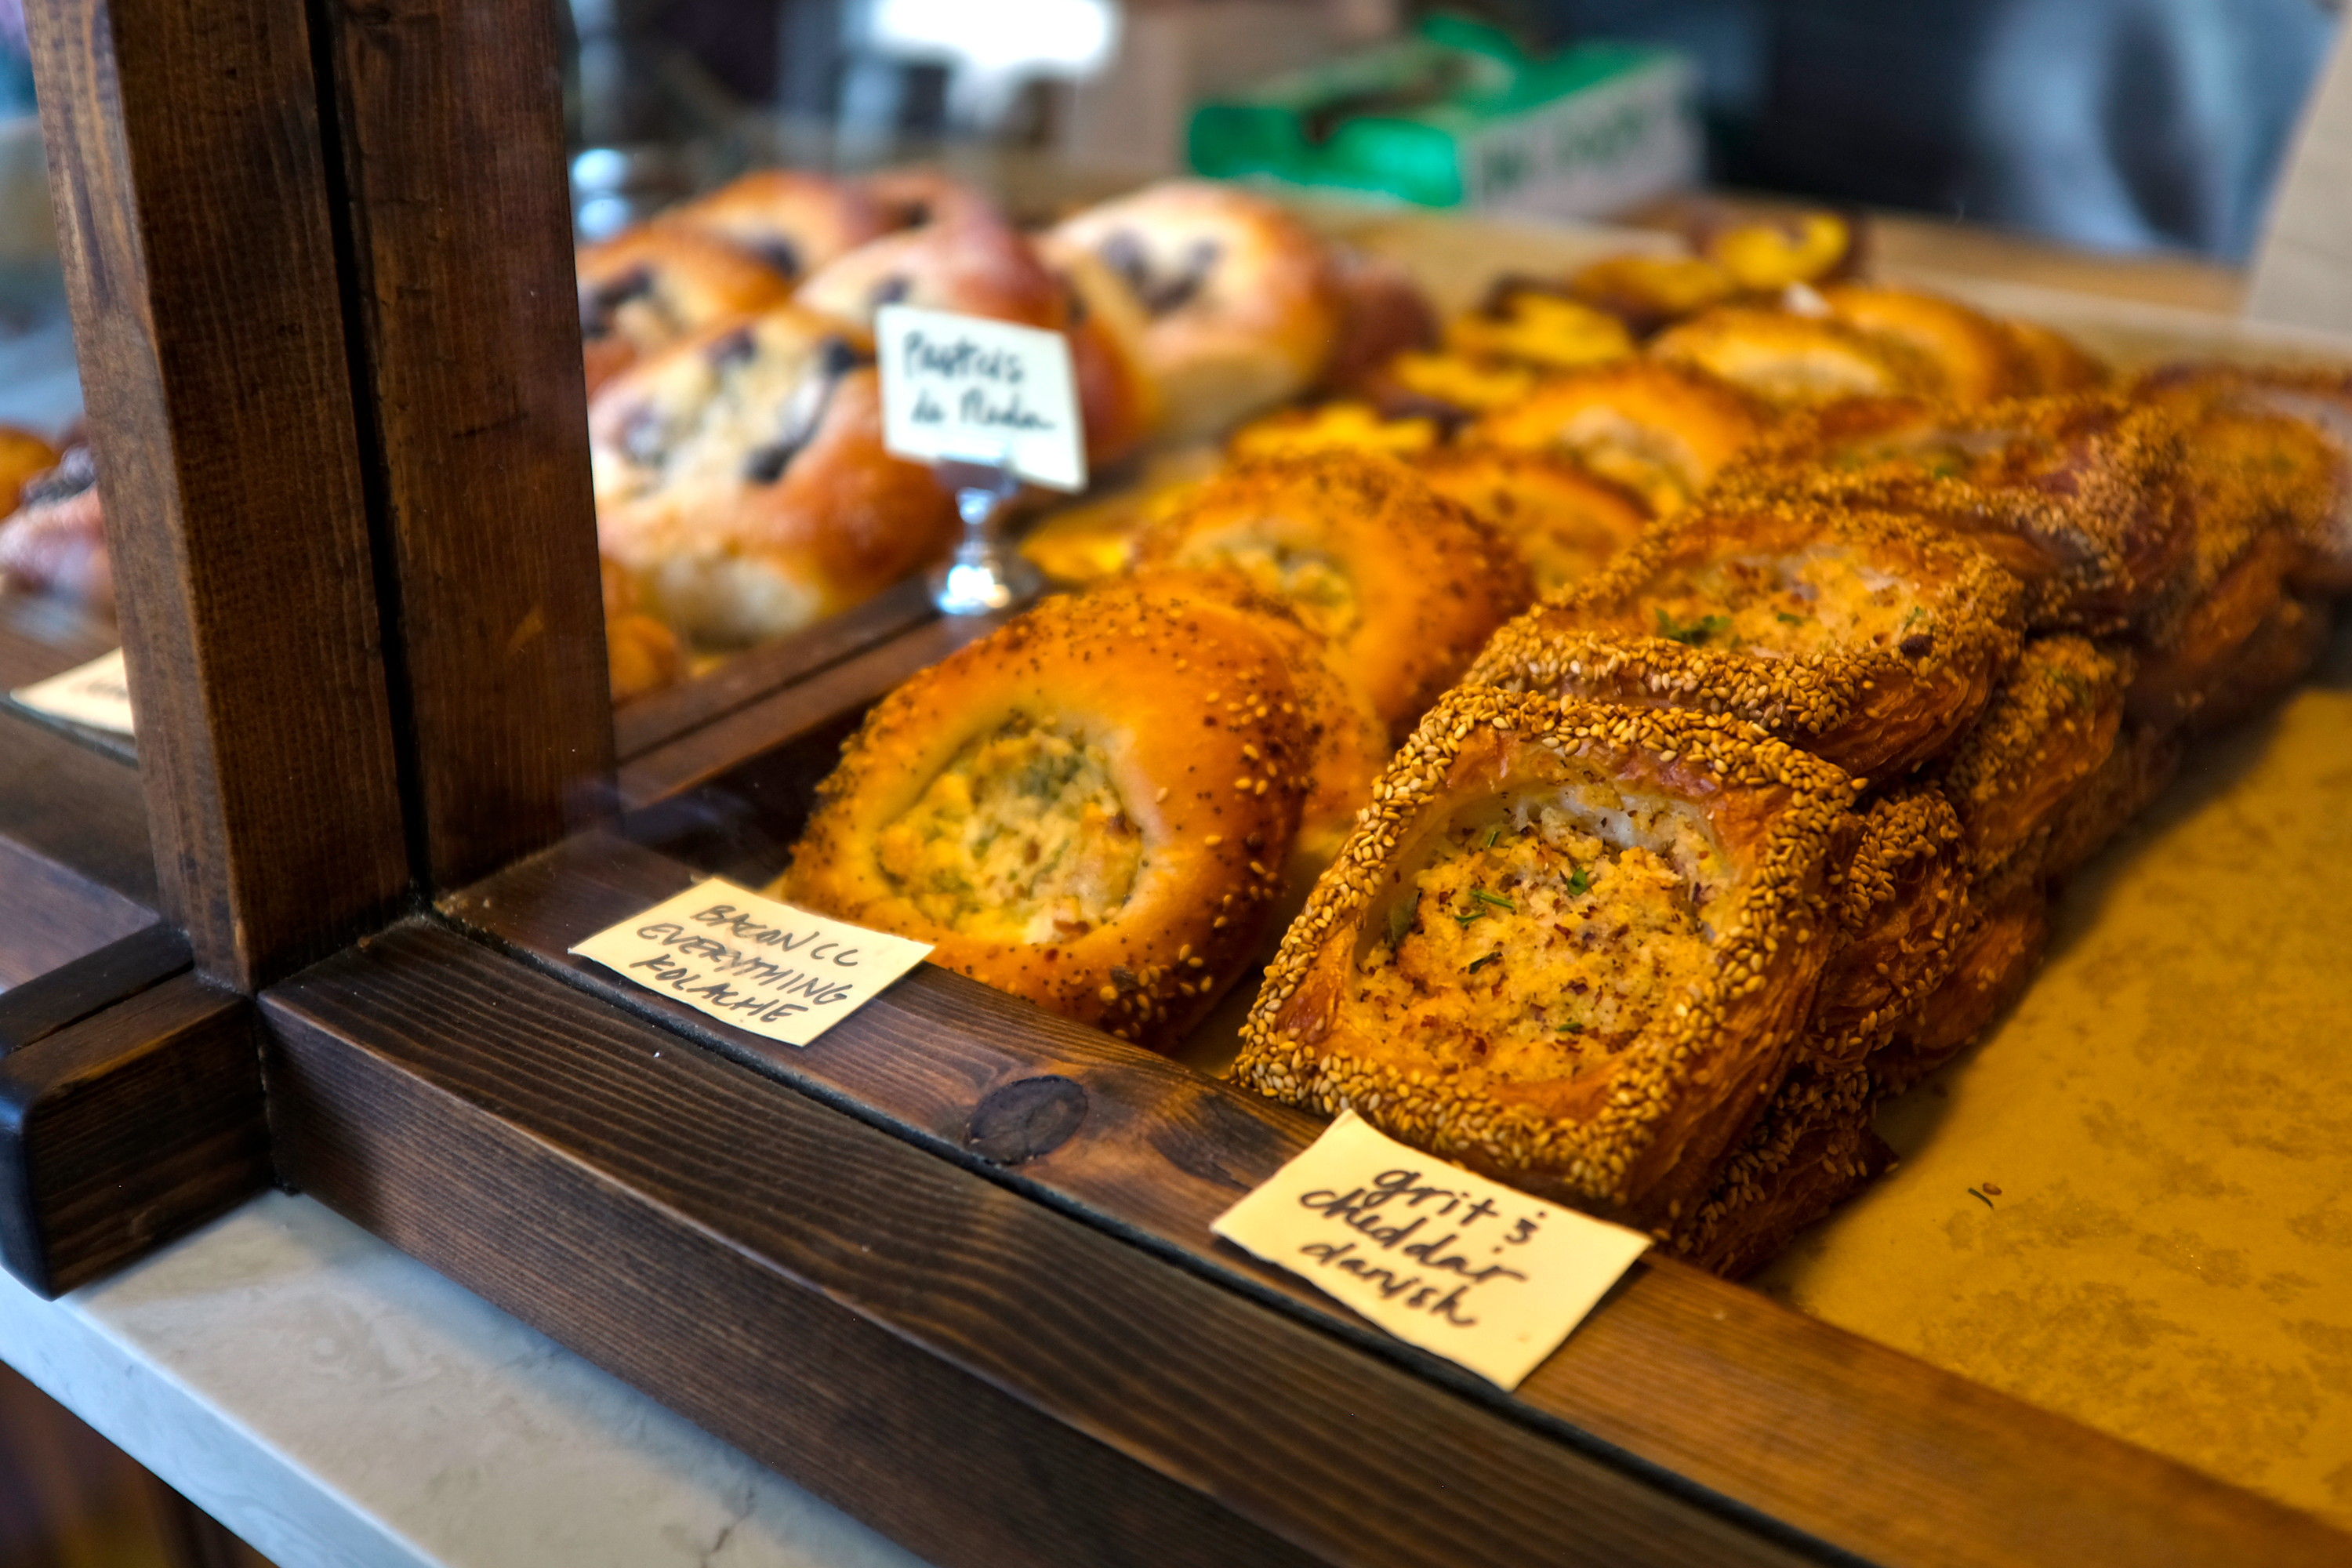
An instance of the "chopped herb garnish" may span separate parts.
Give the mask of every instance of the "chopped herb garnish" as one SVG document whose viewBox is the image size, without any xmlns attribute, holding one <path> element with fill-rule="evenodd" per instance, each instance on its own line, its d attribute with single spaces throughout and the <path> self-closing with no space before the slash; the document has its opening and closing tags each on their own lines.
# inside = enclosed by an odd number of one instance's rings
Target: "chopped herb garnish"
<svg viewBox="0 0 2352 1568">
<path fill-rule="evenodd" d="M 1783 611 L 1777 613 L 1777 617 L 1782 624 L 1792 625 L 1802 625 L 1806 617 Z"/>
<path fill-rule="evenodd" d="M 1387 924 L 1390 946 L 1394 949 L 1413 928 L 1421 889 L 1415 888 L 1408 897 L 1391 905 L 1388 912 Z"/>
<path fill-rule="evenodd" d="M 1580 1035 L 1583 1029 L 1583 1025 L 1580 1022 L 1570 1022 L 1561 1026 L 1557 1028 L 1556 1033 L 1565 1035 Z"/>
<path fill-rule="evenodd" d="M 1475 906 L 1466 913 L 1448 911 L 1458 924 L 1465 926 L 1483 917 L 1485 910 Z"/>
<path fill-rule="evenodd" d="M 1473 962 L 1467 966 L 1467 973 L 1475 973 L 1486 964 L 1495 962 L 1500 957 L 1499 952 L 1491 952 Z"/>
<path fill-rule="evenodd" d="M 1514 913 L 1517 912 L 1515 906 L 1511 901 L 1479 888 L 1472 888 L 1470 891 L 1471 897 L 1485 903 L 1496 906 Z"/>
<path fill-rule="evenodd" d="M 1581 867 L 1577 867 L 1573 870 L 1568 881 L 1568 889 L 1572 896 L 1580 896 L 1588 891 L 1591 886 L 1591 878 L 1587 869 Z"/>
<path fill-rule="evenodd" d="M 1931 478 L 1945 479 L 1957 477 L 1962 470 L 1962 466 L 1957 458 L 1947 458 L 1938 460 L 1930 466 L 1928 472 Z"/>
<path fill-rule="evenodd" d="M 1679 626 L 1663 607 L 1654 611 L 1659 637 L 1696 647 L 1704 646 L 1708 639 L 1729 630 L 1732 624 L 1728 617 L 1719 615 L 1708 615 L 1693 623 Z"/>
<path fill-rule="evenodd" d="M 1490 848 L 1495 847 L 1498 840 L 1501 827 L 1498 825 L 1491 828 L 1484 847 Z"/>
<path fill-rule="evenodd" d="M 1922 606 L 1914 605 L 1902 624 L 1906 628 L 1927 618 L 1927 614 Z"/>
<path fill-rule="evenodd" d="M 1994 1209 L 1995 1205 L 1991 1202 L 1991 1200 L 1975 1187 L 1967 1188 L 1969 1195 L 1976 1197 L 1990 1209 Z"/>
<path fill-rule="evenodd" d="M 2092 695 L 2089 684 L 2083 677 L 2071 670 L 2053 670 L 2049 672 L 2051 679 L 2058 684 L 2071 696 L 2077 706 L 2086 708 L 2092 706 Z"/>
</svg>

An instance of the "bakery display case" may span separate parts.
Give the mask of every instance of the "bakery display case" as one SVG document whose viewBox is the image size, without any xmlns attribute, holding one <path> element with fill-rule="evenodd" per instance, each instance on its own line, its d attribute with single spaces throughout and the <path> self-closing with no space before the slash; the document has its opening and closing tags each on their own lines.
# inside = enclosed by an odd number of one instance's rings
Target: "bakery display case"
<svg viewBox="0 0 2352 1568">
<path fill-rule="evenodd" d="M 870 426 L 856 315 L 979 258 L 997 283 L 1053 249 L 933 182 L 929 222 L 898 228 L 820 180 L 793 212 L 869 230 L 831 260 L 707 197 L 696 219 L 798 284 L 651 342 L 629 335 L 706 281 L 669 228 L 574 257 L 550 17 L 533 5 L 241 5 L 200 18 L 142 1 L 37 0 L 32 29 L 138 732 L 134 752 L 0 712 L 49 751 L 12 752 L 1 850 L 119 900 L 104 941 L 43 963 L 92 1000 L 52 1041 L 101 1026 L 127 1060 L 58 1145 L 181 1183 L 168 1205 L 22 1180 L 119 1238 L 37 1279 L 62 1289 L 273 1178 L 339 1212 L 937 1563 L 2336 1562 L 2352 1549 L 2343 1493 L 2340 1078 L 2331 1038 L 2347 650 L 2325 605 L 2341 519 L 2288 479 L 2322 474 L 2350 343 L 1964 278 L 1857 277 L 1850 227 L 1765 225 L 1681 240 L 1148 189 L 1056 215 L 1065 273 L 1030 324 L 1129 333 L 1087 407 L 1108 482 L 1028 535 L 1064 589 L 1025 612 L 942 616 L 919 574 L 944 531 L 828 599 L 779 540 L 901 485 Z M 1347 1106 L 1444 1157 L 1655 1232 L 1661 1244 L 1513 1391 L 1394 1339 L 1210 1230 Z M 580 943 L 711 876 L 937 942 L 929 962 L 802 1047 L 733 1026 L 579 956 Z M 649 613 L 730 657 L 614 706 L 625 617 Z M 1163 429 L 1234 436 L 1194 460 L 1120 467 L 1157 398 Z M 35 664 L 105 637 L 79 622 L 0 646 Z M 1277 297 L 1305 253 L 1306 294 L 1228 340 L 1205 326 Z M 201 1028 L 154 1005 L 173 987 L 210 1007 Z M 794 468 L 862 441 L 861 468 Z M 718 440 L 744 407 L 760 453 Z"/>
</svg>

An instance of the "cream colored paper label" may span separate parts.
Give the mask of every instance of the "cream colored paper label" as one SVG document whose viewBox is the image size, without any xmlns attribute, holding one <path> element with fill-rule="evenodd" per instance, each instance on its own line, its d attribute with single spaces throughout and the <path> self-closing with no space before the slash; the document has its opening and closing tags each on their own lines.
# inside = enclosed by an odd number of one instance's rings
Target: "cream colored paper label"
<svg viewBox="0 0 2352 1568">
<path fill-rule="evenodd" d="M 1558 1346 L 1650 1244 L 1648 1236 L 1536 1199 L 1390 1140 L 1349 1110 L 1313 1145 L 1213 1223 L 1213 1233 L 1300 1276 L 1387 1331 L 1464 1366 L 1506 1389 L 1513 1389 Z"/>
<path fill-rule="evenodd" d="M 906 973 L 930 952 L 930 945 L 811 913 L 713 878 L 596 934 L 571 948 L 646 989 L 671 997 L 730 1025 L 796 1047 L 804 1047 Z"/>
<path fill-rule="evenodd" d="M 923 463 L 953 460 L 1003 466 L 1023 479 L 1063 491 L 1081 491 L 1087 484 L 1084 437 L 1067 340 L 1059 332 L 917 307 L 891 305 L 877 310 L 876 327 L 887 450 Z"/>
<path fill-rule="evenodd" d="M 110 732 L 131 735 L 134 728 L 122 650 L 118 649 L 74 668 L 10 693 L 15 701 L 47 715 Z"/>
</svg>

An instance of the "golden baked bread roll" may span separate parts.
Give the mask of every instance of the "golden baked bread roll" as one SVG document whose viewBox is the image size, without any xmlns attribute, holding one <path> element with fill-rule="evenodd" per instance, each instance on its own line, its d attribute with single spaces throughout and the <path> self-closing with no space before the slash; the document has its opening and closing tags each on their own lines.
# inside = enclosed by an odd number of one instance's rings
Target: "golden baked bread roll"
<svg viewBox="0 0 2352 1568">
<path fill-rule="evenodd" d="M 1738 385 L 1777 407 L 1801 406 L 1856 396 L 1891 396 L 1934 391 L 1939 385 L 1939 372 L 1907 343 L 1889 341 L 1834 319 L 1753 307 L 1726 306 L 1711 310 L 1664 331 L 1651 342 L 1646 352 L 1655 360 L 1703 371 Z"/>
<path fill-rule="evenodd" d="M 644 225 L 582 249 L 575 259 L 586 379 L 590 395 L 635 362 L 725 320 L 781 303 L 791 292 L 791 281 L 752 255 L 723 240 L 675 226 Z"/>
<path fill-rule="evenodd" d="M 27 480 L 56 467 L 60 455 L 45 440 L 33 433 L 0 425 L 0 518 L 16 510 L 21 490 Z"/>
<path fill-rule="evenodd" d="M 1700 372 L 1652 361 L 1633 361 L 1549 380 L 1518 402 L 1486 416 L 1464 434 L 1464 444 L 1559 452 L 1636 491 L 1657 515 L 1665 516 L 1685 505 L 1712 481 L 1717 472 L 1766 428 L 1765 414 L 1750 396 L 1729 384 Z"/>
<path fill-rule="evenodd" d="M 2050 395 L 2095 389 L 2109 381 L 2109 371 L 2103 362 L 2070 336 L 2044 324 L 2018 318 L 2005 318 L 1998 323 L 2008 339 L 2025 376 L 2024 395 Z"/>
<path fill-rule="evenodd" d="M 1447 352 L 1464 356 L 1505 360 L 1548 371 L 1576 370 L 1630 357 L 1634 351 L 1632 334 L 1619 317 L 1524 279 L 1507 279 L 1495 288 L 1479 308 L 1454 318 L 1444 328 L 1444 345 Z"/>
<path fill-rule="evenodd" d="M 1962 823 L 1968 863 L 1978 870 L 1990 868 L 2020 849 L 2053 815 L 2080 784 L 2103 766 L 2116 742 L 2135 667 L 2129 651 L 2104 649 L 2079 637 L 2058 636 L 2029 641 L 1977 722 L 1933 768 L 1933 777 Z"/>
<path fill-rule="evenodd" d="M 1532 365 L 1445 352 L 1409 352 L 1394 357 L 1364 381 L 1365 395 L 1391 417 L 1429 416 L 1451 426 L 1475 416 L 1514 406 L 1530 395 L 1542 377 Z"/>
<path fill-rule="evenodd" d="M 1054 238 L 1094 253 L 1119 275 L 1151 321 L 1144 342 L 1145 366 L 1162 396 L 1164 439 L 1198 440 L 1314 385 L 1333 356 L 1343 327 L 1345 306 L 1326 247 L 1292 215 L 1269 199 L 1234 186 L 1175 180 L 1086 209 L 1052 230 Z"/>
<path fill-rule="evenodd" d="M 1412 469 L 1436 492 L 1459 504 L 1511 541 L 1528 563 L 1538 595 L 1548 595 L 1596 577 L 1638 538 L 1650 519 L 1646 507 L 1633 493 L 1570 461 L 1547 452 L 1452 447 L 1428 451 L 1412 461 Z"/>
<path fill-rule="evenodd" d="M 1307 742 L 1280 653 L 1245 617 L 1192 599 L 1171 603 L 1134 592 L 1047 601 L 909 680 L 880 702 L 847 745 L 774 892 L 801 906 L 934 943 L 933 962 L 1154 1049 L 1173 1046 L 1245 969 L 1263 934 L 1298 820 Z"/>
<path fill-rule="evenodd" d="M 1978 405 L 2035 392 L 2037 375 L 2021 353 L 2016 339 L 1997 321 L 1954 300 L 1919 291 L 1856 283 L 1842 283 L 1826 288 L 1822 293 L 1835 319 L 1872 337 L 1899 344 L 1931 368 L 1939 395 L 1962 406 Z"/>
<path fill-rule="evenodd" d="M 1732 714 L 1866 778 L 1893 777 L 1940 751 L 1974 721 L 2021 645 L 2020 592 L 2014 579 L 1969 545 L 1912 519 L 1788 507 L 1700 515 L 1664 524 L 1603 576 L 1546 603 L 1498 633 L 1466 679 L 1471 682 L 1594 700 Z"/>
<path fill-rule="evenodd" d="M 1262 595 L 1237 573 L 1164 571 L 1097 586 L 1083 601 L 1115 617 L 1138 600 L 1181 608 L 1194 605 L 1244 616 L 1280 654 L 1304 733 L 1306 789 L 1297 832 L 1285 868 L 1286 904 L 1294 908 L 1335 855 L 1370 796 L 1371 784 L 1393 754 L 1387 726 L 1362 690 L 1334 667 L 1329 643 L 1299 622 L 1290 605 Z"/>
<path fill-rule="evenodd" d="M 86 444 L 68 445 L 54 467 L 31 477 L 20 486 L 17 510 L 0 523 L 0 584 L 59 595 L 100 610 L 110 610 L 115 603 L 110 562 L 103 529 L 103 511 L 91 450 Z"/>
<path fill-rule="evenodd" d="M 1331 642 L 1335 665 L 1364 689 L 1392 732 L 1401 736 L 1470 662 L 1493 631 L 1533 596 L 1527 568 L 1507 542 L 1393 462 L 1336 452 L 1235 464 L 1200 486 L 1172 512 L 1152 522 L 1138 543 L 1139 569 L 1234 568 L 1262 592 L 1291 605 L 1303 624 Z"/>
<path fill-rule="evenodd" d="M 1235 458 L 1291 457 L 1334 450 L 1407 458 L 1431 450 L 1439 443 L 1440 432 L 1434 420 L 1425 416 L 1389 417 L 1370 403 L 1341 399 L 1307 407 L 1286 408 L 1258 417 L 1239 427 L 1226 442 L 1226 451 Z"/>
<path fill-rule="evenodd" d="M 2194 541 L 2187 510 L 2178 503 L 2176 479 L 2181 457 L 2180 421 L 2175 413 L 2105 393 L 1966 409 L 1923 400 L 1851 400 L 1794 417 L 1750 448 L 1719 480 L 1720 505 L 1770 500 L 1917 514 L 1969 537 L 2025 584 L 2030 627 L 2106 635 L 2125 631 L 2158 598 L 2186 563 Z"/>
<path fill-rule="evenodd" d="M 1740 289 L 1737 280 L 1727 269 L 1706 258 L 1678 256 L 1624 255 L 1603 258 L 1581 268 L 1568 279 L 1567 289 L 1570 297 L 1621 318 L 1636 336 L 1647 336 L 1665 326 L 1729 300 Z"/>
<path fill-rule="evenodd" d="M 634 582 L 626 569 L 608 558 L 600 559 L 610 695 L 616 707 L 677 682 L 686 672 L 686 657 L 677 638 L 667 625 L 639 608 Z"/>
<path fill-rule="evenodd" d="M 1852 272 L 1859 258 L 1862 234 L 1853 221 L 1828 212 L 1811 211 L 1758 220 L 1706 223 L 1693 237 L 1701 255 L 1728 274 L 1740 289 L 1758 293 L 1779 293 L 1793 284 L 1818 285 Z"/>
<path fill-rule="evenodd" d="M 1143 325 L 1115 286 L 1080 258 L 1034 244 L 993 209 L 968 194 L 938 209 L 923 226 L 894 232 L 841 256 L 806 279 L 793 296 L 796 305 L 871 331 L 877 311 L 884 305 L 901 304 L 993 319 L 1062 332 L 1068 337 L 1088 460 L 1096 466 L 1114 462 L 1139 446 L 1156 418 L 1157 400 L 1139 359 Z"/>
<path fill-rule="evenodd" d="M 883 447 L 877 384 L 864 336 L 840 322 L 788 306 L 709 331 L 634 367 L 591 401 L 590 435 L 603 550 L 629 571 L 652 611 L 705 646 L 737 646 L 786 634 L 857 603 L 940 558 L 953 545 L 958 525 L 951 500 L 926 468 L 889 456 Z"/>
<path fill-rule="evenodd" d="M 1832 939 L 1831 872 L 1851 826 L 1852 784 L 1838 771 L 1735 721 L 1679 711 L 1626 710 L 1464 687 L 1439 703 L 1374 788 L 1374 803 L 1286 935 L 1250 1016 L 1232 1077 L 1264 1094 L 1329 1115 L 1349 1107 L 1392 1136 L 1510 1184 L 1643 1226 L 1668 1225 L 1705 1194 L 1717 1162 L 1746 1131 L 1785 1073 Z"/>
<path fill-rule="evenodd" d="M 1895 1163 L 1894 1152 L 1870 1126 L 1876 1097 L 1871 1074 L 1864 1068 L 1821 1070 L 1801 1062 L 1769 1101 L 1762 1114 L 1717 1173 L 1715 1184 L 1694 1211 L 1671 1227 L 1664 1245 L 1672 1256 L 1730 1279 L 1743 1278 L 1778 1255 L 1795 1236 Z"/>
<path fill-rule="evenodd" d="M 1953 944 L 1963 914 L 1969 880 L 1962 856 L 1960 818 L 1935 785 L 1913 783 L 1875 800 L 1862 815 L 1854 850 L 1834 871 L 1836 930 L 1799 1053 L 1832 1069 L 1851 1068 L 1883 1046 L 1922 998 L 1948 976 L 1954 960 Z"/>
<path fill-rule="evenodd" d="M 767 169 L 749 173 L 702 196 L 667 210 L 658 223 L 687 228 L 730 243 L 758 258 L 787 280 L 797 281 L 844 254 L 887 232 L 893 225 L 880 202 L 860 184 L 810 172 Z"/>
</svg>

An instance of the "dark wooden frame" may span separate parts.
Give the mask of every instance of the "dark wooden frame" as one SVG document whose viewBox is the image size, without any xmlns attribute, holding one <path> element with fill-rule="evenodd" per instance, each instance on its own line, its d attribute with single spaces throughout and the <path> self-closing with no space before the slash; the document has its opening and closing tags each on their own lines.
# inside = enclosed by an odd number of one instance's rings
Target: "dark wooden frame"
<svg viewBox="0 0 2352 1568">
<path fill-rule="evenodd" d="M 1554 1358 L 1510 1396 L 1400 1343 L 1209 1236 L 1208 1219 L 1314 1135 L 1311 1120 L 940 972 L 922 970 L 803 1054 L 781 1049 L 630 988 L 566 953 L 575 940 L 712 870 L 769 870 L 838 740 L 877 694 L 982 628 L 933 616 L 911 590 L 621 715 L 604 708 L 547 12 L 525 0 L 32 1 L 43 111 L 141 715 L 146 882 L 127 831 L 0 801 L 0 854 L 101 942 L 0 997 L 0 1261 L 46 1291 L 89 1279 L 253 1190 L 268 1167 L 754 1454 L 945 1563 L 2343 1562 L 2352 1542 L 2314 1521 L 1663 1260 L 1641 1264 Z M 115 751 L 4 712 L 68 774 L 76 757 L 132 778 Z"/>
</svg>

